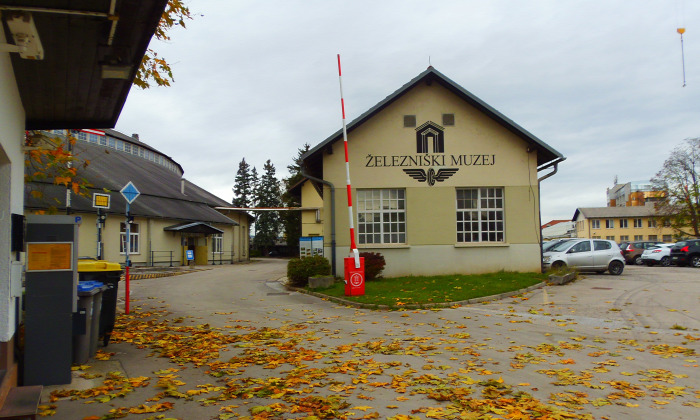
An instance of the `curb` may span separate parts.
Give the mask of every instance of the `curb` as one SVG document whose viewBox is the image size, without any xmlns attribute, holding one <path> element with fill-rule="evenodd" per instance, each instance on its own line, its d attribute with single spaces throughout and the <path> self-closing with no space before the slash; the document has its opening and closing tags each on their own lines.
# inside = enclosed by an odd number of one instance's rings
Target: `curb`
<svg viewBox="0 0 700 420">
<path fill-rule="evenodd" d="M 295 287 L 284 284 L 286 289 L 309 295 L 340 304 L 361 309 L 382 310 L 419 309 L 449 308 L 451 307 L 467 305 L 479 303 L 486 303 L 491 301 L 500 300 L 535 290 L 546 286 L 546 282 L 542 282 L 522 289 L 490 296 L 486 296 L 460 301 L 435 303 L 417 304 L 407 304 L 400 307 L 376 304 L 369 304 L 351 301 L 334 296 L 330 296 L 300 288 Z"/>
</svg>

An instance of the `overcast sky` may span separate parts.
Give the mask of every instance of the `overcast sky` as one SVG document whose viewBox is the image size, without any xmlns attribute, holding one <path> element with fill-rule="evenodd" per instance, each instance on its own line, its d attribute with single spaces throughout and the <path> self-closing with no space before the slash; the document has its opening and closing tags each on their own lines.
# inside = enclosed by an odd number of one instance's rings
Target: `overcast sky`
<svg viewBox="0 0 700 420">
<path fill-rule="evenodd" d="M 605 206 L 605 192 L 617 175 L 620 182 L 647 180 L 655 175 L 672 149 L 687 138 L 700 137 L 700 1 L 665 0 L 391 1 L 294 1 L 246 1 L 192 0 L 187 3 L 196 17 L 183 29 L 172 30 L 172 42 L 150 44 L 173 65 L 175 81 L 171 88 L 132 89 L 116 128 L 126 134 L 138 133 L 141 140 L 175 159 L 185 169 L 185 178 L 230 202 L 237 166 L 243 157 L 260 172 L 265 161 L 271 158 L 280 179 L 288 174 L 286 168 L 305 142 L 315 146 L 341 127 L 336 54 L 341 54 L 347 119 L 351 121 L 431 65 L 435 68 L 567 157 L 556 175 L 542 182 L 542 221 L 571 218 L 577 207 Z M 684 26 L 686 88 L 683 83 L 679 26 Z"/>
</svg>

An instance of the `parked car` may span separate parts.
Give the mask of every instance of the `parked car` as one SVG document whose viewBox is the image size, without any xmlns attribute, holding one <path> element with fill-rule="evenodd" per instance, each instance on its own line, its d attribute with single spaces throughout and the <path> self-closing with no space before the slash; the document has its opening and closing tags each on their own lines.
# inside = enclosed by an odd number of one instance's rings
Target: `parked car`
<svg viewBox="0 0 700 420">
<path fill-rule="evenodd" d="M 577 268 L 583 271 L 595 271 L 601 273 L 608 270 L 610 274 L 619 275 L 624 271 L 625 260 L 618 245 L 614 241 L 598 239 L 576 239 L 569 241 L 561 242 L 547 252 L 543 254 L 543 265 L 545 269 L 559 269 L 568 266 Z"/>
<path fill-rule="evenodd" d="M 639 265 L 643 264 L 641 259 L 641 255 L 643 251 L 659 244 L 661 244 L 664 242 L 656 241 L 634 241 L 627 243 L 623 242 L 621 248 L 624 258 L 627 264 L 634 264 Z"/>
<path fill-rule="evenodd" d="M 675 244 L 660 244 L 644 250 L 641 256 L 641 261 L 648 266 L 660 265 L 666 267 L 671 264 L 671 259 L 670 255 L 671 249 Z"/>
<path fill-rule="evenodd" d="M 562 242 L 572 240 L 572 238 L 566 238 L 562 239 L 556 239 L 549 241 L 544 242 L 542 247 L 542 251 L 545 252 L 549 251 L 551 248 Z"/>
<path fill-rule="evenodd" d="M 671 249 L 670 255 L 671 257 L 671 262 L 679 266 L 690 265 L 694 267 L 700 267 L 700 239 L 678 241 Z"/>
</svg>

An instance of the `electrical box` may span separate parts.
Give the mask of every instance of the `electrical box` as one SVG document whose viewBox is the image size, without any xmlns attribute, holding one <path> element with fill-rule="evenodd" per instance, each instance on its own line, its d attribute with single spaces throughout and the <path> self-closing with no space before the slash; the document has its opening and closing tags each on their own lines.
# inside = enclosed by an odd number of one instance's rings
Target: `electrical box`
<svg viewBox="0 0 700 420">
<path fill-rule="evenodd" d="M 25 259 L 25 341 L 23 385 L 52 385 L 71 383 L 72 344 L 73 340 L 73 314 L 77 309 L 77 284 L 78 280 L 77 267 L 78 227 L 77 216 L 27 215 L 26 220 L 27 224 L 25 240 L 26 244 Z"/>
</svg>

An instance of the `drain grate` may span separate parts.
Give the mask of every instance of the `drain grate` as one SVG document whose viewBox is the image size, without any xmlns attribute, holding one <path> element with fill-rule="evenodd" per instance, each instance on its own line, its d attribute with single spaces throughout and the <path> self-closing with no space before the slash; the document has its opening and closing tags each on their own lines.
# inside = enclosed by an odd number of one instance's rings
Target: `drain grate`
<svg viewBox="0 0 700 420">
<path fill-rule="evenodd" d="M 590 289 L 605 290 L 612 290 L 612 288 L 604 287 L 593 287 Z"/>
<path fill-rule="evenodd" d="M 287 295 L 291 294 L 290 293 L 286 292 L 270 292 L 266 294 L 269 296 Z"/>
</svg>

